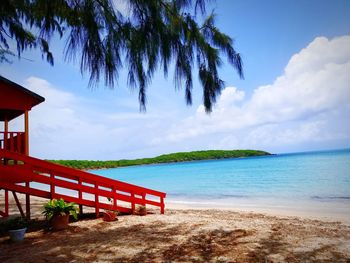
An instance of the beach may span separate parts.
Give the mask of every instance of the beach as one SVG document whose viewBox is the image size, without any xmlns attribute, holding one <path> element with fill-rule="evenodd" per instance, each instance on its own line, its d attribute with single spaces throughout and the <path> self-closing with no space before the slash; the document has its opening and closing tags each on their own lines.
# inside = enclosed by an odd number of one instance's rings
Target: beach
<svg viewBox="0 0 350 263">
<path fill-rule="evenodd" d="M 22 243 L 11 243 L 6 235 L 2 235 L 0 239 L 0 262 L 7 262 L 350 262 L 350 225 L 347 221 L 329 220 L 320 220 L 315 218 L 277 215 L 270 213 L 252 212 L 230 209 L 216 209 L 183 207 L 179 206 L 171 208 L 167 206 L 165 215 L 160 215 L 158 210 L 148 210 L 152 213 L 145 216 L 127 215 L 119 216 L 116 222 L 105 222 L 101 219 L 85 219 L 77 222 L 71 223 L 69 229 L 63 231 L 51 232 L 41 228 L 29 229 L 25 239 Z M 41 212 L 42 205 L 45 200 L 32 197 L 32 205 L 33 219 L 42 220 Z M 11 207 L 11 212 L 15 213 L 15 207 Z"/>
</svg>

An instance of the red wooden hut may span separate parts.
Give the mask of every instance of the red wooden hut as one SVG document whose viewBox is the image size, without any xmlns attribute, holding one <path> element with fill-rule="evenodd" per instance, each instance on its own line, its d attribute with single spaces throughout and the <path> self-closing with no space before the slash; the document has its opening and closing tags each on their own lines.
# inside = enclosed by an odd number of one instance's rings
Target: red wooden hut
<svg viewBox="0 0 350 263">
<path fill-rule="evenodd" d="M 0 130 L 0 149 L 19 153 L 29 155 L 29 111 L 35 106 L 45 101 L 45 99 L 39 95 L 1 76 L 0 77 L 0 121 L 4 123 L 3 131 Z M 10 121 L 22 115 L 24 115 L 24 131 L 9 132 L 8 125 Z M 0 215 L 4 216 L 8 215 L 8 190 L 5 190 L 5 212 L 0 211 Z M 26 196 L 26 205 L 27 217 L 30 217 L 30 204 L 29 193 Z M 19 208 L 23 215 L 23 212 L 20 205 L 15 190 L 13 194 Z"/>
</svg>

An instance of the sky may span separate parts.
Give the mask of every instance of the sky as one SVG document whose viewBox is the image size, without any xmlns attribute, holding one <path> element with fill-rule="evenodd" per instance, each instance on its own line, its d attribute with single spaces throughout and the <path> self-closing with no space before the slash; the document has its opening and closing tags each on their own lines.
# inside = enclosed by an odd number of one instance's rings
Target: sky
<svg viewBox="0 0 350 263">
<path fill-rule="evenodd" d="M 21 60 L 14 58 L 11 64 L 0 63 L 0 74 L 45 97 L 46 101 L 30 111 L 30 154 L 39 158 L 54 159 L 74 159 L 107 160 L 149 157 L 171 152 L 214 149 L 256 149 L 279 153 L 350 148 L 350 1 L 302 0 L 261 1 L 255 0 L 218 0 L 209 6 L 217 15 L 217 26 L 235 40 L 235 48 L 243 57 L 245 79 L 241 80 L 231 66 L 224 64 L 220 70 L 220 76 L 225 82 L 225 87 L 210 116 L 205 113 L 202 103 L 202 89 L 198 82 L 194 81 L 193 106 L 186 106 L 183 90 L 175 90 L 171 73 L 166 80 L 161 73 L 157 73 L 147 91 L 147 113 L 139 113 L 138 93 L 129 89 L 126 84 L 126 71 L 122 72 L 116 87 L 112 90 L 102 85 L 94 89 L 88 89 L 88 74 L 81 75 L 78 63 L 65 62 L 63 56 L 64 42 L 54 38 L 50 44 L 56 61 L 53 67 L 43 60 L 39 51 L 25 51 Z M 10 130 L 23 130 L 23 119 L 19 118 L 10 123 Z M 118 0 L 122 8 L 123 0 Z"/>
</svg>

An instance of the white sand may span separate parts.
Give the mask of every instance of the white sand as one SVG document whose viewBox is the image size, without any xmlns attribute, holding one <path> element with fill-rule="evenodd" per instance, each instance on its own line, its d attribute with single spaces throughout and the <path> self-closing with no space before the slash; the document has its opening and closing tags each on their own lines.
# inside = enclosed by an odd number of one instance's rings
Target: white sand
<svg viewBox="0 0 350 263">
<path fill-rule="evenodd" d="M 142 217 L 138 216 L 120 216 L 118 221 L 109 223 L 104 222 L 100 219 L 78 221 L 71 224 L 68 230 L 57 232 L 47 232 L 42 229 L 32 229 L 27 233 L 24 242 L 16 244 L 10 243 L 6 235 L 0 236 L 0 262 L 149 262 L 350 262 L 350 225 L 331 219 L 327 221 L 315 220 L 293 216 L 277 216 L 271 215 L 281 210 L 272 210 L 270 214 L 265 213 L 234 211 L 230 207 L 218 209 L 207 209 L 202 206 L 188 208 L 187 206 L 172 204 L 178 209 L 169 209 L 169 203 L 165 215 L 160 215 L 158 210 L 153 210 L 157 213 Z M 32 198 L 32 209 L 36 217 L 39 217 L 44 199 Z M 11 207 L 11 212 L 15 212 L 15 207 Z"/>
</svg>

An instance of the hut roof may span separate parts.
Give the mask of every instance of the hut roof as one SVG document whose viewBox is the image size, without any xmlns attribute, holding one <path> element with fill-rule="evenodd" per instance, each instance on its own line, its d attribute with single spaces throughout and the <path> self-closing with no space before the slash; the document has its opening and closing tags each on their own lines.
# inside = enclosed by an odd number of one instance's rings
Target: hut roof
<svg viewBox="0 0 350 263">
<path fill-rule="evenodd" d="M 39 95 L 27 89 L 20 85 L 5 78 L 0 75 L 0 121 L 5 121 L 6 119 L 9 121 L 21 115 L 26 111 L 39 104 L 45 101 L 45 99 Z"/>
</svg>

